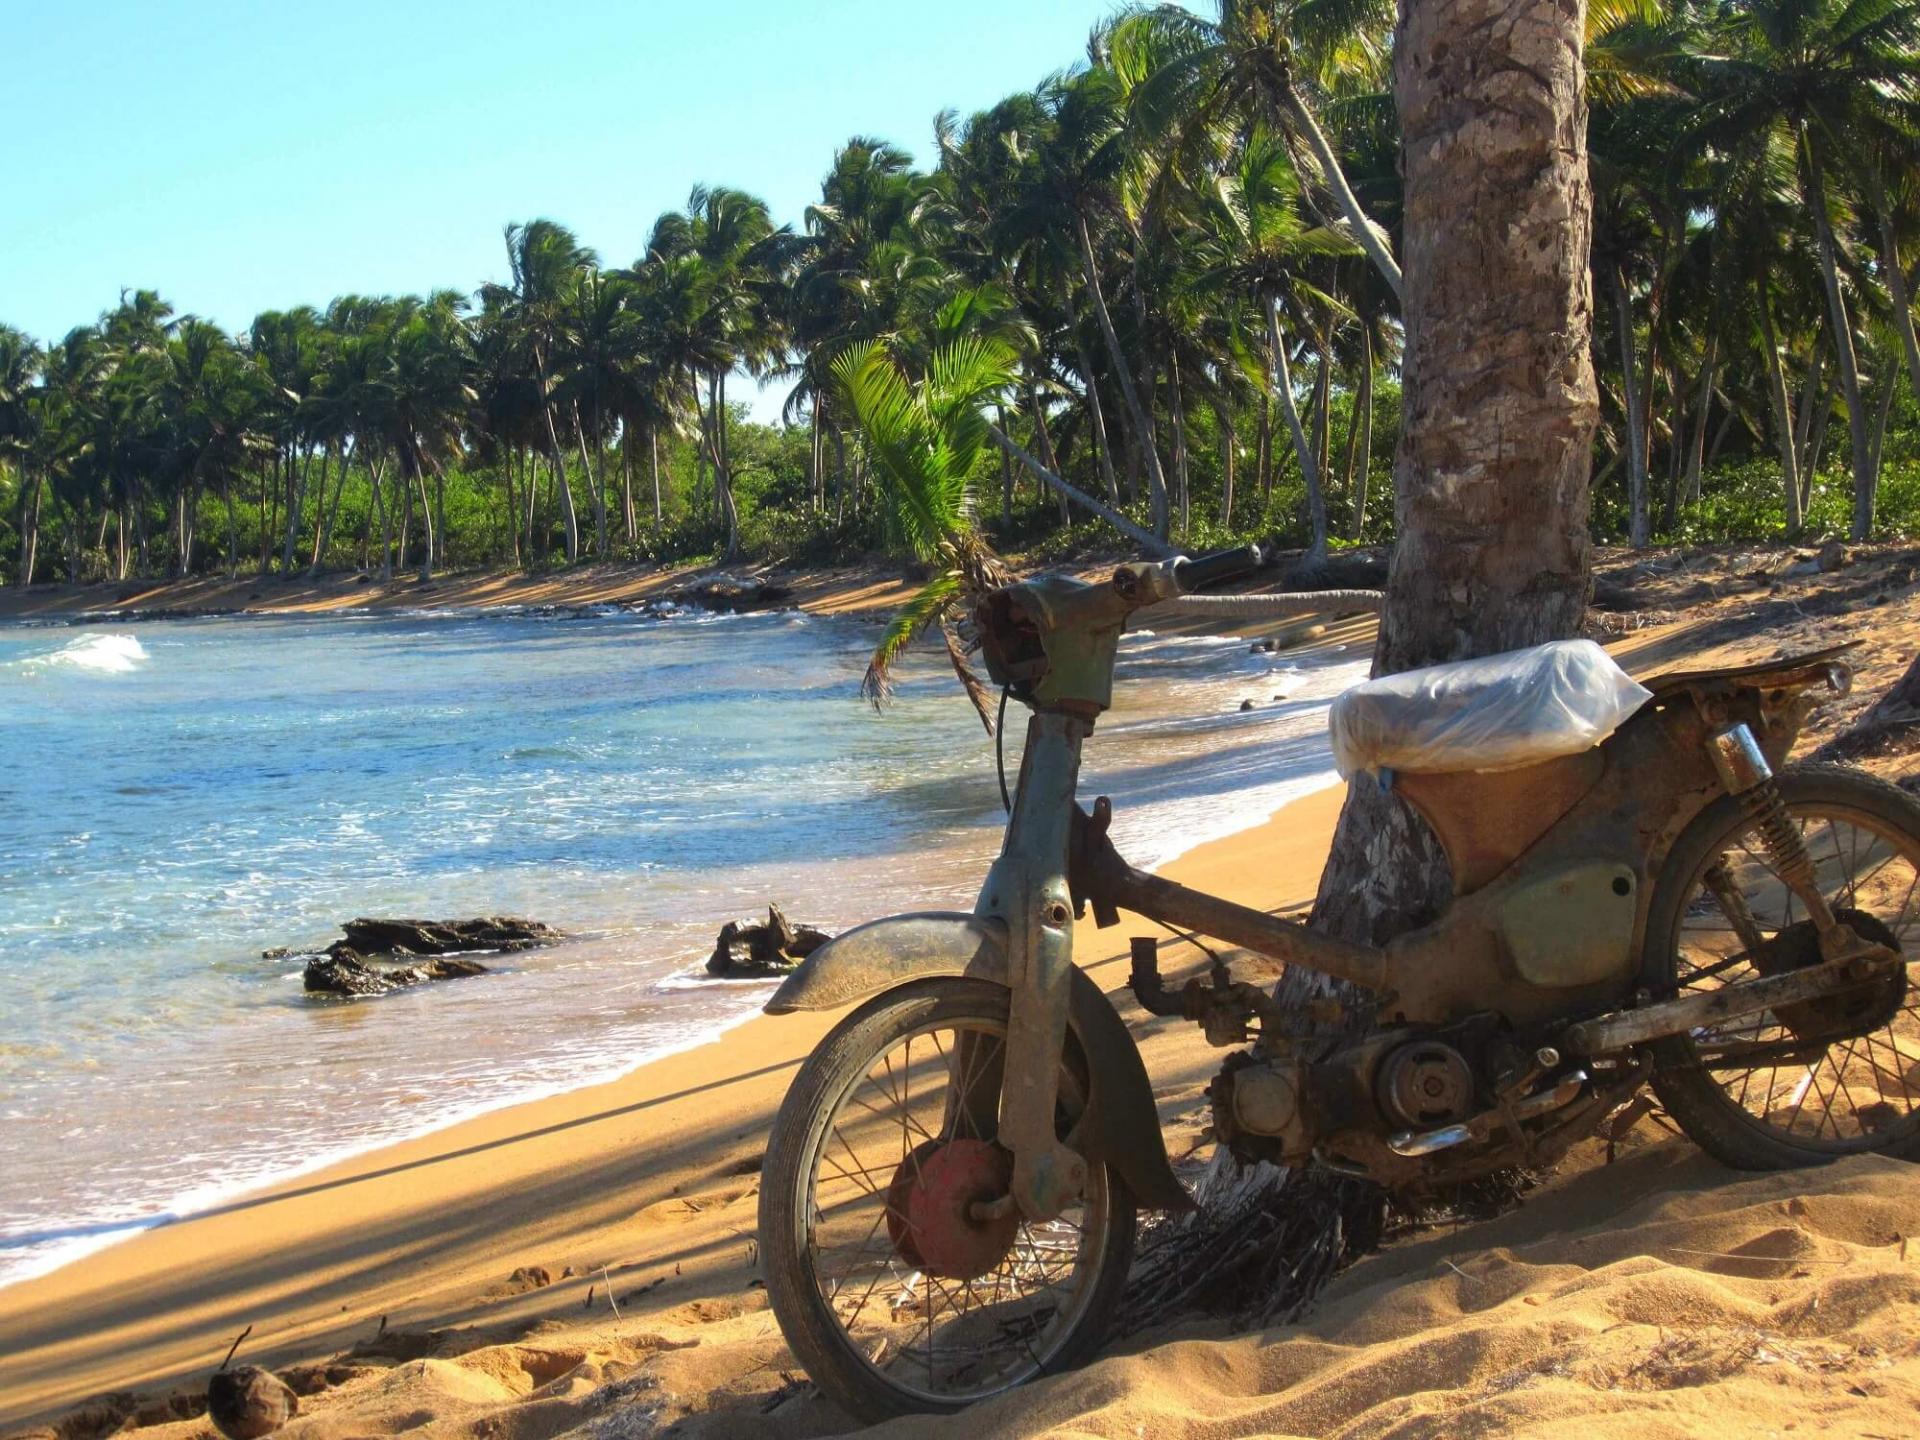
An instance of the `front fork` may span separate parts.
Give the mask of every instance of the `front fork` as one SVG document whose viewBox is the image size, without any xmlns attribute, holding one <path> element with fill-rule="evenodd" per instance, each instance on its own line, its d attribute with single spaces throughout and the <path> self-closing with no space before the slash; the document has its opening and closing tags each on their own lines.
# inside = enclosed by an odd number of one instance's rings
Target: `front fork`
<svg viewBox="0 0 1920 1440">
<path fill-rule="evenodd" d="M 1082 744 L 1092 726 L 1083 719 L 1057 711 L 1039 711 L 1030 720 L 1014 804 L 1001 854 L 991 868 L 974 911 L 979 916 L 1000 918 L 1007 928 L 1010 1010 L 997 1135 L 1014 1156 L 1010 1200 L 1029 1221 L 1055 1218 L 1083 1191 L 1087 1162 L 1058 1139 L 1055 1120 L 1061 1059 L 1065 1045 L 1072 969 L 1073 909 L 1067 878 L 1068 848 Z"/>
</svg>

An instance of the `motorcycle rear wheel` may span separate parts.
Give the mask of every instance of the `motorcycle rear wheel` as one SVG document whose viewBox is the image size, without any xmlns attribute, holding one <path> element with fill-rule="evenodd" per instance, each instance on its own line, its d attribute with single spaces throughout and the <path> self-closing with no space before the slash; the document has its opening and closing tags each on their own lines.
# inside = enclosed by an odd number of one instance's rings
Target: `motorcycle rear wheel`
<svg viewBox="0 0 1920 1440">
<path fill-rule="evenodd" d="M 1009 1218 L 998 1232 L 948 1223 L 937 1244 L 913 1224 L 932 1200 L 914 1192 L 943 1146 L 963 1184 L 1005 1186 L 991 1121 L 970 1120 L 949 1094 L 999 1093 L 997 1075 L 984 1085 L 978 1074 L 997 1065 L 1007 1028 L 1009 994 L 1003 987 L 967 978 L 916 981 L 868 1001 L 838 1025 L 800 1068 L 773 1127 L 762 1176 L 758 1239 L 769 1298 L 787 1341 L 812 1379 L 829 1398 L 870 1423 L 910 1413 L 944 1413 L 1084 1362 L 1104 1339 L 1122 1297 L 1134 1245 L 1136 1204 L 1117 1171 L 1094 1163 L 1081 1199 L 1056 1221 L 1035 1225 Z M 1072 1035 L 1060 1068 L 1059 1134 L 1065 1140 L 1085 1111 L 1089 1071 Z M 972 1257 L 942 1276 L 918 1251 L 923 1247 Z M 994 1114 L 992 1099 L 971 1108 Z"/>
<path fill-rule="evenodd" d="M 1848 1154 L 1882 1153 L 1914 1158 L 1920 1150 L 1920 822 L 1920 803 L 1899 788 L 1851 767 L 1808 764 L 1783 769 L 1776 779 L 1784 802 L 1812 855 L 1822 893 L 1838 914 L 1867 938 L 1896 948 L 1910 960 L 1904 981 L 1857 996 L 1760 1012 L 1656 1042 L 1653 1089 L 1685 1134 L 1724 1164 L 1746 1170 L 1790 1169 L 1825 1163 Z M 1818 962 L 1817 941 L 1804 907 L 1778 877 L 1744 805 L 1731 795 L 1713 802 L 1682 832 L 1665 864 L 1649 918 L 1642 982 L 1658 998 L 1687 994 Z M 1743 922 L 1762 940 L 1756 956 L 1735 932 Z"/>
</svg>

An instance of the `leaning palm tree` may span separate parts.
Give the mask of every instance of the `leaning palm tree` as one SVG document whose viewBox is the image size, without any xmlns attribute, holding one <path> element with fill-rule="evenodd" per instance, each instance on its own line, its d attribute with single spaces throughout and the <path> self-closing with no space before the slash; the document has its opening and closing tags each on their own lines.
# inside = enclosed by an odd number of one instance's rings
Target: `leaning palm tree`
<svg viewBox="0 0 1920 1440">
<path fill-rule="evenodd" d="M 862 690 L 877 706 L 889 694 L 892 669 L 905 648 L 928 629 L 938 627 L 949 659 L 989 733 L 994 729 L 987 690 L 968 664 L 966 645 L 957 626 L 982 596 L 1009 579 L 1005 567 L 975 528 L 975 487 L 992 443 L 987 407 L 1017 383 L 1018 353 L 1004 341 L 976 333 L 962 333 L 933 347 L 923 375 L 912 376 L 882 344 L 868 340 L 849 347 L 834 362 L 833 371 L 866 438 L 877 478 L 883 519 L 889 538 L 935 571 L 930 579 L 890 622 L 870 660 Z"/>
<path fill-rule="evenodd" d="M 1283 134 L 1304 148 L 1354 239 L 1398 296 L 1402 273 L 1386 233 L 1365 210 L 1348 180 L 1341 159 L 1315 113 L 1315 94 L 1325 95 L 1339 70 L 1380 66 L 1393 7 L 1383 0 L 1219 0 L 1217 19 L 1210 21 L 1181 5 L 1166 4 L 1125 14 L 1106 39 L 1111 62 L 1130 83 L 1130 107 L 1135 125 L 1183 165 L 1201 170 L 1216 152 L 1222 129 L 1260 127 Z"/>
</svg>

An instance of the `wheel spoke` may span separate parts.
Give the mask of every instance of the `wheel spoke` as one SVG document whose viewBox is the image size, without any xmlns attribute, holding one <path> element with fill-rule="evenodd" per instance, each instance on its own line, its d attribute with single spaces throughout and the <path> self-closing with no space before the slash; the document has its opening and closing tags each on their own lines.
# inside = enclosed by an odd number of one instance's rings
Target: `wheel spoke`
<svg viewBox="0 0 1920 1440">
<path fill-rule="evenodd" d="M 1920 987 L 1896 1001 L 1890 995 L 1884 1002 L 1895 1009 L 1870 1031 L 1849 1030 L 1847 1001 L 1806 1001 L 1787 1007 L 1791 1026 L 1771 1011 L 1693 1033 L 1692 1055 L 1727 1104 L 1759 1129 L 1814 1152 L 1837 1153 L 1881 1145 L 1890 1129 L 1908 1133 L 1920 1126 Z M 1671 993 L 1700 993 L 1819 961 L 1810 918 L 1765 854 L 1751 821 L 1742 821 L 1699 866 L 1688 901 L 1674 918 Z M 1902 947 L 1916 921 L 1914 902 L 1920 891 L 1920 836 L 1843 802 L 1795 801 L 1790 797 L 1791 821 L 1819 860 L 1821 892 L 1833 907 L 1869 918 Z"/>
</svg>

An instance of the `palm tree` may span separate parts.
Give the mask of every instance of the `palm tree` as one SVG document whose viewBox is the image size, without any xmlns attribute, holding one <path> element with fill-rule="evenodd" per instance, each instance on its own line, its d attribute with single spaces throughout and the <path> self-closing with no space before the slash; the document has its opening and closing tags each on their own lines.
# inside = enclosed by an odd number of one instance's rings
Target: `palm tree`
<svg viewBox="0 0 1920 1440">
<path fill-rule="evenodd" d="M 1718 28 L 1731 53 L 1696 56 L 1688 66 L 1702 101 L 1692 128 L 1700 141 L 1731 149 L 1759 134 L 1778 133 L 1790 143 L 1799 169 L 1802 198 L 1810 215 L 1827 303 L 1830 340 L 1849 419 L 1854 487 L 1852 538 L 1864 541 L 1871 531 L 1877 487 L 1853 329 L 1841 280 L 1841 244 L 1835 225 L 1849 221 L 1848 196 L 1835 183 L 1847 158 L 1886 146 L 1903 149 L 1920 129 L 1920 57 L 1920 0 L 1752 0 L 1724 16 Z"/>
<path fill-rule="evenodd" d="M 23 466 L 31 450 L 37 414 L 34 396 L 42 358 L 39 346 L 22 332 L 10 326 L 0 325 L 0 461 Z M 15 583 L 22 588 L 30 584 L 37 538 L 37 482 L 29 481 L 21 487 L 19 529 L 21 548 Z"/>
<path fill-rule="evenodd" d="M 727 532 L 723 559 L 732 561 L 739 553 L 739 517 L 732 486 L 726 382 L 736 368 L 765 372 L 776 366 L 783 348 L 781 289 L 792 253 L 790 229 L 774 226 L 765 202 L 735 188 L 696 186 L 683 213 L 668 212 L 657 221 L 648 254 L 683 264 L 696 306 L 673 346 L 680 363 L 706 383 L 707 401 L 703 433 L 705 453 L 714 470 L 714 502 Z"/>
<path fill-rule="evenodd" d="M 975 485 L 991 441 L 986 409 L 1016 382 L 1018 355 L 1010 345 L 986 335 L 962 333 L 935 346 L 922 378 L 911 378 L 880 342 L 860 342 L 843 351 L 832 367 L 872 452 L 888 535 L 917 559 L 933 567 L 932 577 L 891 621 L 871 657 L 862 689 L 877 706 L 887 696 L 892 667 L 910 642 L 930 628 L 939 627 L 948 658 L 990 734 L 993 728 L 988 692 L 971 669 L 952 621 L 992 589 L 1007 582 L 1007 571 L 975 528 Z M 965 329 L 950 315 L 948 333 Z M 953 305 L 966 306 L 964 294 Z"/>
<path fill-rule="evenodd" d="M 385 438 L 396 457 L 403 483 L 416 487 L 421 503 L 424 540 L 419 579 L 429 581 L 436 554 L 444 551 L 444 505 L 427 492 L 426 479 L 430 473 L 439 485 L 444 483 L 444 462 L 459 450 L 463 423 L 477 395 L 471 384 L 471 342 L 463 320 L 464 298 L 452 291 L 440 291 L 421 302 L 408 298 L 390 335 L 383 386 Z M 436 510 L 442 522 L 436 528 Z"/>
<path fill-rule="evenodd" d="M 1330 94 L 1336 70 L 1378 68 L 1385 53 L 1385 33 L 1393 8 L 1383 0 L 1219 0 L 1217 19 L 1210 21 L 1179 5 L 1163 5 L 1126 14 L 1114 26 L 1108 41 L 1114 66 L 1138 80 L 1130 101 L 1135 123 L 1173 156 L 1175 168 L 1205 169 L 1218 150 L 1220 131 L 1260 127 L 1283 135 L 1304 146 L 1352 236 L 1396 294 L 1401 292 L 1401 272 L 1388 235 L 1365 211 L 1348 180 L 1341 159 L 1319 121 L 1311 93 Z"/>
<path fill-rule="evenodd" d="M 482 286 L 482 299 L 497 297 L 498 309 L 523 331 L 539 397 L 546 452 L 560 504 L 567 562 L 574 563 L 579 557 L 579 526 L 554 417 L 555 357 L 563 344 L 569 306 L 584 274 L 598 263 L 593 251 L 580 245 L 572 232 L 548 219 L 507 225 L 505 235 L 511 277 L 508 287 Z"/>
<path fill-rule="evenodd" d="M 168 344 L 158 391 L 167 429 L 162 475 L 171 487 L 174 510 L 176 579 L 191 574 L 199 500 L 209 488 L 221 496 L 228 515 L 228 567 L 232 571 L 238 564 L 237 526 L 232 496 L 234 482 L 244 474 L 255 454 L 267 446 L 264 377 L 217 326 L 192 317 L 182 322 Z"/>
<path fill-rule="evenodd" d="M 1310 539 L 1309 562 L 1325 556 L 1330 532 L 1324 484 L 1316 447 L 1309 440 L 1295 400 L 1287 340 L 1281 317 L 1283 305 L 1322 328 L 1348 312 L 1335 298 L 1310 283 L 1303 273 L 1305 259 L 1351 253 L 1354 247 L 1344 237 L 1324 227 L 1308 227 L 1300 213 L 1298 180 L 1282 140 L 1257 129 L 1240 152 L 1234 174 L 1221 180 L 1205 204 L 1204 219 L 1192 247 L 1196 262 L 1196 283 L 1230 304 L 1235 297 L 1255 297 L 1273 376 L 1273 389 L 1290 432 L 1307 493 Z"/>
</svg>

